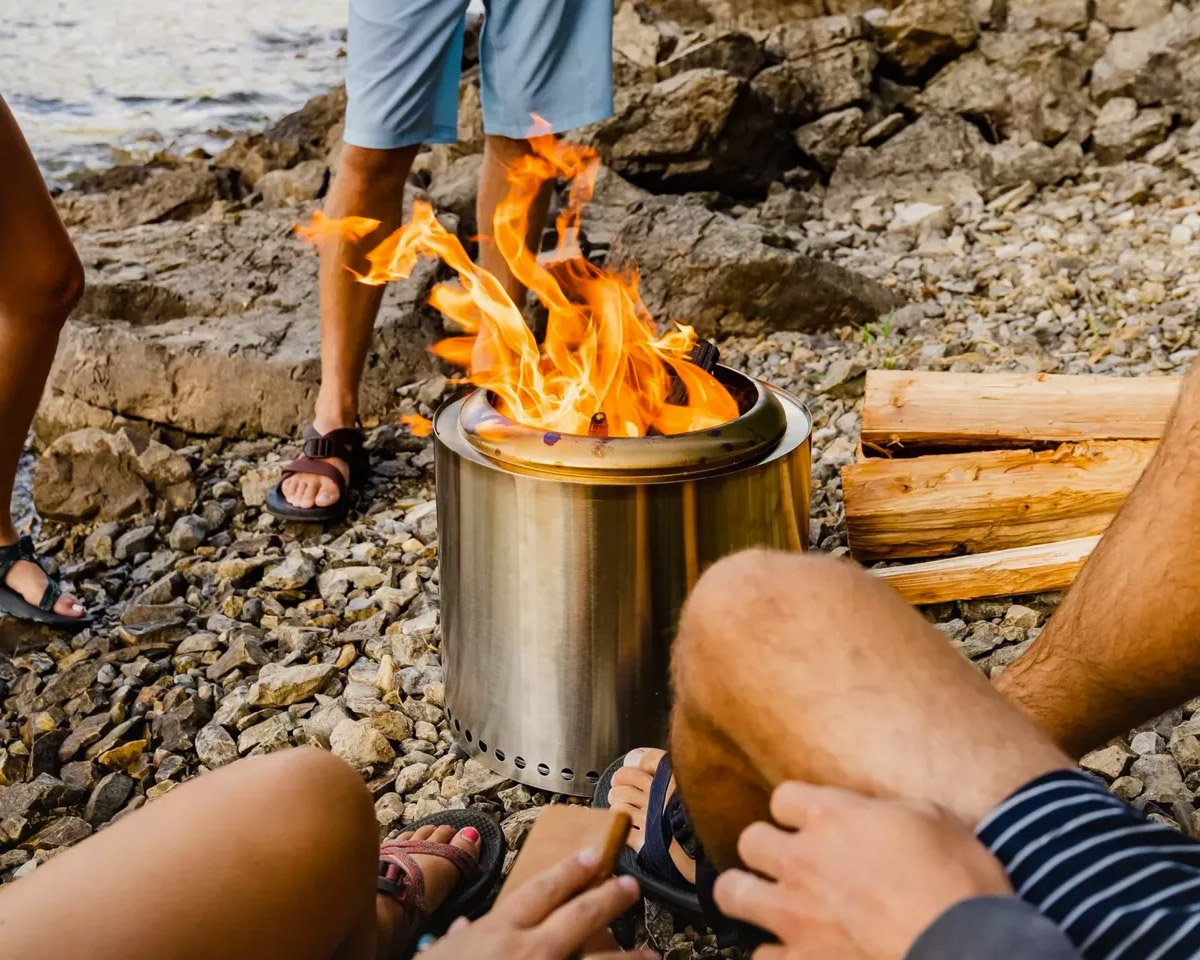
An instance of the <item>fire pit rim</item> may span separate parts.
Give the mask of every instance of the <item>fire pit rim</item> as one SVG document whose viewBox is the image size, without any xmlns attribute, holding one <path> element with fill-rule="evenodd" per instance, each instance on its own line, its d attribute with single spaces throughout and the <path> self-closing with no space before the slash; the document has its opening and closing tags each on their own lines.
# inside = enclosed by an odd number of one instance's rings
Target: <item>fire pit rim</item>
<svg viewBox="0 0 1200 960">
<path fill-rule="evenodd" d="M 560 480 L 574 479 L 605 483 L 639 482 L 646 479 L 692 479 L 767 460 L 785 438 L 798 428 L 810 435 L 813 421 L 805 405 L 786 391 L 730 368 L 718 365 L 713 372 L 722 382 L 749 397 L 740 416 L 718 427 L 689 433 L 647 437 L 602 438 L 550 432 L 516 423 L 497 412 L 483 389 L 444 404 L 434 417 L 434 434 L 443 443 L 500 468 Z"/>
</svg>

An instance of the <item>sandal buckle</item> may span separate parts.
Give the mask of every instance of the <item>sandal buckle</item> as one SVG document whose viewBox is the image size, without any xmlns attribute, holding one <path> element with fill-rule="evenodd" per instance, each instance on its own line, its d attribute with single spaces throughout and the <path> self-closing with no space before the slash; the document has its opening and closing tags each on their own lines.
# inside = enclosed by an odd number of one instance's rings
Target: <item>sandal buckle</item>
<svg viewBox="0 0 1200 960">
<path fill-rule="evenodd" d="M 334 441 L 327 437 L 314 437 L 305 440 L 302 448 L 304 455 L 312 459 L 327 459 L 338 455 Z"/>
</svg>

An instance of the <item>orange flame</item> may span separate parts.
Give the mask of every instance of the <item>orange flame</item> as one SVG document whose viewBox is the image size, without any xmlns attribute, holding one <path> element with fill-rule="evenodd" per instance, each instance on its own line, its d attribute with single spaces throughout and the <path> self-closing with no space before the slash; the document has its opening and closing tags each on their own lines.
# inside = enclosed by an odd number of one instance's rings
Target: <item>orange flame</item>
<svg viewBox="0 0 1200 960">
<path fill-rule="evenodd" d="M 431 292 L 430 303 L 462 330 L 462 335 L 445 338 L 431 352 L 465 371 L 470 382 L 493 393 L 501 413 L 515 421 L 543 430 L 585 435 L 600 421 L 609 436 L 643 436 L 650 432 L 672 434 L 708 428 L 733 420 L 740 413 L 732 396 L 715 378 L 688 360 L 696 339 L 692 328 L 678 324 L 660 336 L 639 294 L 636 272 L 624 276 L 602 270 L 583 258 L 579 245 L 581 214 L 592 196 L 600 160 L 593 150 L 540 134 L 529 141 L 533 151 L 510 166 L 507 197 L 497 206 L 493 227 L 494 243 L 516 278 L 539 298 L 548 313 L 546 335 L 540 348 L 522 314 L 494 275 L 475 265 L 456 237 L 439 224 L 429 203 L 414 201 L 412 219 L 367 254 L 368 270 L 355 276 L 364 283 L 377 285 L 410 276 L 420 255 L 439 258 L 458 274 L 458 283 L 442 283 Z M 556 221 L 558 240 L 555 254 L 543 263 L 525 244 L 530 206 L 547 180 L 571 179 L 568 201 Z M 318 214 L 307 228 L 297 228 L 303 238 L 318 244 L 327 239 L 357 240 L 374 230 L 378 222 L 356 217 L 333 221 Z M 667 401 L 676 377 L 687 390 L 683 404 Z"/>
<path fill-rule="evenodd" d="M 432 421 L 416 413 L 403 415 L 400 418 L 400 422 L 409 428 L 409 432 L 416 437 L 426 437 L 432 432 Z"/>
</svg>

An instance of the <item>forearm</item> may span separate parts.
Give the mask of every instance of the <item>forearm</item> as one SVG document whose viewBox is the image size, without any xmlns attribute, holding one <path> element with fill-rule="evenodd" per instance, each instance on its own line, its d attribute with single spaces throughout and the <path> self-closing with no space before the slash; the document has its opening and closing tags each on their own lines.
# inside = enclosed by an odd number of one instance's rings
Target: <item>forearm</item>
<svg viewBox="0 0 1200 960">
<path fill-rule="evenodd" d="M 997 687 L 1021 705 L 1065 749 L 1077 756 L 1200 692 L 1200 366 L 1199 362 L 1185 378 L 1178 403 L 1157 454 L 1037 643 L 998 679 Z"/>
</svg>

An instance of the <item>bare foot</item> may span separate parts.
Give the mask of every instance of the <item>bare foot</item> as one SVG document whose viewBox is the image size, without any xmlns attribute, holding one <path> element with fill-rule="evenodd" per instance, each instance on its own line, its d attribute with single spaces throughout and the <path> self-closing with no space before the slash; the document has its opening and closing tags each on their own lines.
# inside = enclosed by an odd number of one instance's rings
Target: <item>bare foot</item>
<svg viewBox="0 0 1200 960">
<path fill-rule="evenodd" d="M 626 756 L 624 765 L 613 776 L 609 799 L 611 809 L 624 811 L 631 817 L 632 825 L 628 840 L 629 846 L 636 852 L 640 852 L 645 842 L 645 832 L 650 790 L 654 774 L 666 753 L 662 749 L 640 748 L 629 752 Z M 696 862 L 689 858 L 678 843 L 673 840 L 669 849 L 670 856 L 676 867 L 689 883 L 695 883 L 696 871 Z M 674 779 L 666 794 L 668 800 L 674 789 Z"/>
<path fill-rule="evenodd" d="M 414 855 L 413 858 L 421 872 L 424 881 L 426 902 L 431 913 L 445 903 L 461 878 L 457 868 L 447 859 L 428 855 Z M 469 827 L 457 833 L 452 826 L 425 826 L 414 832 L 401 833 L 396 839 L 445 843 L 463 850 L 477 860 L 482 852 L 478 831 Z M 392 898 L 381 894 L 377 899 L 392 919 L 392 934 L 387 956 L 405 956 L 412 948 L 411 936 L 405 934 L 402 912 Z"/>
<path fill-rule="evenodd" d="M 324 508 L 331 507 L 339 501 L 340 495 L 338 487 L 332 479 L 317 474 L 297 473 L 284 480 L 281 486 L 281 491 L 286 501 L 294 507 L 301 509 Z M 314 423 L 314 428 L 323 434 L 335 429 L 354 426 L 355 422 L 352 417 L 348 423 L 326 422 L 318 418 Z M 351 468 L 346 461 L 336 457 L 322 458 L 337 468 L 348 483 Z"/>
<path fill-rule="evenodd" d="M 48 576 L 37 564 L 27 561 L 17 561 L 4 579 L 4 584 L 19 594 L 26 602 L 36 606 L 40 604 L 48 583 Z M 86 610 L 77 597 L 65 592 L 56 602 L 53 608 L 54 612 L 62 616 L 73 618 L 81 618 Z M 16 542 L 17 538 L 0 539 L 0 546 L 8 546 Z"/>
</svg>

